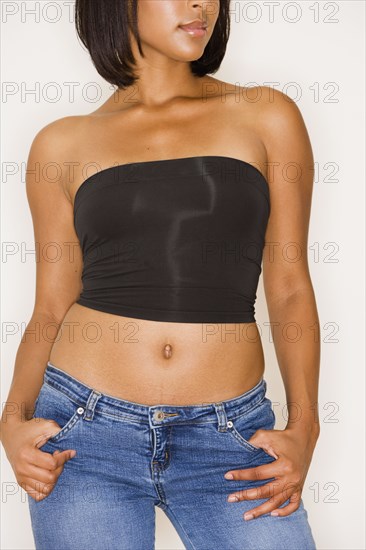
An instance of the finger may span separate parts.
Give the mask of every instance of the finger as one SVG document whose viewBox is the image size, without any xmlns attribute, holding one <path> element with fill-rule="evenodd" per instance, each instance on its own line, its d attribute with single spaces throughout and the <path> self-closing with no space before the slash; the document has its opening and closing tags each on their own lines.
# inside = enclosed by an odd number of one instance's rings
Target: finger
<svg viewBox="0 0 366 550">
<path fill-rule="evenodd" d="M 271 515 L 281 517 L 290 515 L 292 513 L 298 509 L 300 505 L 301 501 L 301 494 L 299 493 L 293 493 L 295 494 L 291 495 L 289 504 L 283 507 L 274 509 L 271 513 Z"/>
<path fill-rule="evenodd" d="M 57 455 L 54 451 L 53 455 L 49 452 L 34 448 L 32 453 L 30 457 L 30 462 L 35 466 L 43 469 L 52 470 L 57 470 L 61 466 L 68 460 L 72 458 L 76 455 L 76 450 L 72 449 L 68 449 L 63 451 L 56 450 L 58 451 Z"/>
<path fill-rule="evenodd" d="M 54 467 L 50 470 L 40 468 L 39 465 L 31 466 L 36 478 L 28 477 L 28 485 L 34 499 L 37 501 L 41 500 L 47 496 L 53 489 L 63 469 L 65 462 L 77 454 L 75 450 L 64 450 L 66 451 L 55 450 L 53 454 L 43 452 L 43 454 L 49 454 L 56 463 L 56 467 Z"/>
<path fill-rule="evenodd" d="M 268 500 L 264 503 L 252 509 L 247 511 L 244 515 L 244 520 L 252 520 L 263 515 L 264 514 L 269 513 L 277 508 L 287 500 L 282 497 L 275 497 Z"/>
<path fill-rule="evenodd" d="M 35 500 L 38 501 L 44 498 L 49 495 L 52 490 L 54 486 L 50 484 L 42 483 L 36 479 L 29 477 L 25 477 L 19 485 Z"/>
<path fill-rule="evenodd" d="M 227 471 L 224 475 L 225 479 L 232 480 L 261 480 L 276 477 L 278 476 L 281 470 L 281 466 L 277 466 L 279 461 L 275 461 L 268 464 L 261 465 L 256 467 L 242 469 L 232 470 Z"/>
<path fill-rule="evenodd" d="M 68 449 L 61 451 L 57 450 L 54 452 L 53 457 L 56 458 L 57 466 L 57 467 L 62 466 L 69 460 L 75 457 L 76 455 L 76 450 L 74 449 Z"/>
<path fill-rule="evenodd" d="M 266 513 L 279 512 L 280 516 L 282 510 L 286 510 L 283 515 L 288 515 L 298 508 L 300 504 L 300 500 L 301 496 L 300 492 L 296 492 L 292 493 L 290 497 L 283 496 L 283 492 L 281 492 L 281 496 L 276 496 L 270 499 L 264 503 L 257 507 L 247 511 L 244 515 L 244 520 L 251 520 L 256 518 Z M 290 504 L 282 508 L 278 508 L 284 503 L 289 499 L 291 504 L 290 511 L 287 513 L 288 508 Z"/>
<path fill-rule="evenodd" d="M 50 470 L 38 467 L 32 464 L 26 463 L 23 468 L 18 469 L 17 473 L 21 478 L 26 477 L 31 478 L 45 484 L 49 483 L 51 484 L 56 482 L 63 469 L 63 466 L 55 470 Z"/>
<path fill-rule="evenodd" d="M 270 455 L 277 460 L 279 456 L 275 450 L 273 448 L 269 442 L 261 442 L 260 440 L 260 436 L 259 438 L 256 442 L 254 438 L 248 441 L 248 442 L 255 446 L 263 449 L 266 453 Z"/>
<path fill-rule="evenodd" d="M 29 457 L 29 463 L 37 467 L 44 469 L 51 470 L 55 470 L 58 466 L 56 458 L 51 453 L 37 449 L 33 449 Z"/>
<path fill-rule="evenodd" d="M 253 500 L 267 498 L 271 498 L 281 494 L 282 492 L 282 484 L 270 482 L 262 486 L 248 489 L 239 490 L 231 494 L 227 497 L 228 502 L 237 502 L 247 500 Z"/>
<path fill-rule="evenodd" d="M 56 432 L 55 430 L 52 432 L 42 433 L 36 437 L 36 438 L 33 443 L 35 447 L 39 448 L 40 447 L 45 444 L 48 440 L 49 439 L 57 434 L 61 429 L 59 426 L 59 428 Z"/>
</svg>

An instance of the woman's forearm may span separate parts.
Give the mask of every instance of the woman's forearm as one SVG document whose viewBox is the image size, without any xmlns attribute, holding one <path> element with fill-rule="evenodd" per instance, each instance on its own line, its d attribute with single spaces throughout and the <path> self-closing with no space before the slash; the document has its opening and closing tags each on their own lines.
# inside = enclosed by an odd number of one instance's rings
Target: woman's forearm
<svg viewBox="0 0 366 550">
<path fill-rule="evenodd" d="M 30 419 L 33 413 L 35 401 L 43 382 L 43 376 L 54 340 L 56 339 L 59 325 L 52 317 L 42 313 L 34 312 L 27 326 L 17 351 L 12 381 L 6 402 L 3 406 L 1 421 L 1 430 L 5 424 L 15 421 L 21 421 Z"/>
<path fill-rule="evenodd" d="M 277 358 L 285 388 L 287 405 L 287 424 L 286 429 L 296 430 L 317 438 L 320 429 L 318 411 L 318 390 L 320 363 L 320 336 L 319 321 L 314 294 L 312 287 L 308 286 L 292 293 L 282 300 L 270 301 L 268 306 L 275 349 Z"/>
</svg>

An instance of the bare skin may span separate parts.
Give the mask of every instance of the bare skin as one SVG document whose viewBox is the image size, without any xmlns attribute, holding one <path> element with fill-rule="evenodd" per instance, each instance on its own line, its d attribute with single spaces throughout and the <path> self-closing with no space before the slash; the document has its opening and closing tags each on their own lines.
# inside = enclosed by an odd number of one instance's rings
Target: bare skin
<svg viewBox="0 0 366 550">
<path fill-rule="evenodd" d="M 90 309 L 74 303 L 66 313 L 50 355 L 51 363 L 107 393 L 133 401 L 151 405 L 159 403 L 190 404 L 231 398 L 253 387 L 261 378 L 264 368 L 264 361 L 261 339 L 256 323 L 214 324 L 157 322 L 113 315 Z M 255 130 L 255 124 L 258 118 L 258 107 L 245 102 L 238 106 L 235 102 L 235 87 L 213 78 L 206 78 L 197 82 L 197 98 L 176 98 L 163 106 L 132 105 L 124 100 L 131 92 L 120 93 L 118 99 L 114 96 L 95 112 L 88 116 L 67 121 L 74 136 L 72 143 L 79 156 L 68 159 L 78 164 L 65 184 L 65 201 L 69 201 L 69 222 L 72 227 L 72 207 L 77 189 L 90 174 L 113 165 L 193 156 L 221 154 L 252 162 L 266 176 L 266 153 L 262 140 Z M 58 266 L 51 265 L 52 277 L 65 278 L 61 261 Z M 203 93 L 209 87 L 215 92 L 203 103 Z M 85 169 L 89 162 L 95 163 L 97 168 Z M 104 135 L 103 145 L 94 136 Z M 246 95 L 254 97 L 256 92 L 246 90 Z M 94 322 L 98 328 L 84 329 Z M 136 151 L 143 150 L 145 155 L 136 156 Z M 75 267 L 79 273 L 82 265 L 77 263 Z M 72 240 L 77 242 L 77 236 L 72 234 Z M 193 147 L 192 143 L 203 145 Z"/>
<path fill-rule="evenodd" d="M 288 515 L 296 509 L 319 433 L 319 425 L 314 410 L 318 391 L 319 345 L 312 329 L 319 324 L 306 255 L 313 177 L 313 156 L 306 128 L 297 106 L 285 95 L 265 87 L 247 88 L 230 84 L 209 76 L 199 79 L 191 74 L 187 61 L 199 58 L 210 37 L 216 18 L 215 12 L 208 16 L 211 27 L 205 39 L 195 40 L 175 30 L 176 24 L 199 16 L 204 2 L 151 1 L 143 4 L 139 26 L 148 58 L 142 60 L 135 49 L 140 69 L 140 80 L 133 88 L 115 93 L 97 110 L 87 115 L 65 117 L 43 128 L 33 142 L 28 160 L 29 170 L 39 167 L 38 173 L 27 173 L 27 194 L 31 210 L 36 241 L 44 251 L 49 243 L 57 243 L 60 254 L 57 261 L 52 261 L 44 254 L 38 254 L 35 308 L 27 328 L 30 332 L 37 323 L 48 338 L 28 339 L 19 346 L 13 380 L 8 399 L 9 404 L 24 404 L 25 411 L 15 407 L 2 420 L 2 441 L 19 482 L 38 501 L 50 493 L 40 483 L 51 477 L 56 482 L 65 461 L 72 457 L 71 450 L 52 456 L 39 450 L 46 430 L 52 436 L 60 429 L 57 424 L 32 420 L 32 408 L 39 391 L 47 360 L 87 384 L 107 394 L 148 405 L 165 403 L 175 405 L 199 404 L 232 398 L 252 388 L 263 376 L 265 364 L 260 332 L 270 335 L 268 330 L 253 323 L 205 325 L 194 323 L 166 323 L 112 315 L 75 304 L 81 290 L 82 255 L 73 223 L 73 206 L 76 193 L 82 183 L 95 172 L 117 164 L 206 155 L 230 156 L 251 163 L 265 175 L 270 186 L 271 212 L 266 234 L 266 243 L 276 243 L 275 249 L 265 249 L 263 260 L 263 279 L 270 321 L 278 324 L 272 335 L 288 402 L 296 402 L 302 411 L 301 420 L 296 419 L 297 411 L 290 407 L 286 430 L 256 431 L 250 442 L 265 449 L 279 459 L 269 465 L 233 472 L 237 479 L 276 478 L 277 483 L 264 485 L 254 496 L 247 491 L 237 495 L 239 499 L 274 497 L 252 511 L 255 516 L 275 510 L 291 495 L 292 501 L 279 515 Z M 302 337 L 295 342 L 283 336 L 283 327 L 294 322 L 301 328 Z M 290 261 L 283 252 L 289 242 L 296 243 L 302 254 L 297 262 Z M 53 182 L 53 174 L 42 170 L 50 161 L 56 164 L 60 176 Z"/>
</svg>

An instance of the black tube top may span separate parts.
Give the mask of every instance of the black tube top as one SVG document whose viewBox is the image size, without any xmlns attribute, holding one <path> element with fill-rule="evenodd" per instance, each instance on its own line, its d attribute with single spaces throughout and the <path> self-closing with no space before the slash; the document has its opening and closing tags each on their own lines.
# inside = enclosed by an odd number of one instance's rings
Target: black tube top
<svg viewBox="0 0 366 550">
<path fill-rule="evenodd" d="M 74 203 L 74 224 L 83 255 L 82 291 L 76 303 L 97 310 L 123 316 L 156 321 L 196 323 L 218 323 L 255 322 L 255 306 L 257 286 L 260 276 L 266 229 L 270 212 L 270 199 L 268 182 L 259 169 L 244 161 L 230 157 L 214 155 L 139 162 L 117 165 L 102 170 L 87 178 L 77 190 Z"/>
</svg>

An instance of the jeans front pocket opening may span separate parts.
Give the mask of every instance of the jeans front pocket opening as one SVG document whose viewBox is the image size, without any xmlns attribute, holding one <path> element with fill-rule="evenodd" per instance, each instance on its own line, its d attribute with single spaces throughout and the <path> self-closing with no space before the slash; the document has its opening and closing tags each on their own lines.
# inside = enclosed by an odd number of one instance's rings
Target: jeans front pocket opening
<svg viewBox="0 0 366 550">
<path fill-rule="evenodd" d="M 240 444 L 247 449 L 252 452 L 259 452 L 264 450 L 260 447 L 257 447 L 252 444 L 245 439 L 236 429 L 234 423 L 230 419 L 227 423 L 227 427 L 229 432 L 239 443 Z"/>
<path fill-rule="evenodd" d="M 59 432 L 58 432 L 53 436 L 48 439 L 48 441 L 56 442 L 63 438 L 66 434 L 70 432 L 82 417 L 83 412 L 84 413 L 85 409 L 82 407 L 78 407 L 71 417 L 64 426 L 63 426 Z"/>
</svg>

